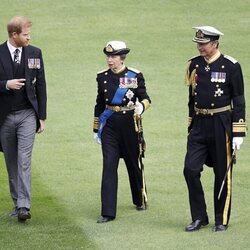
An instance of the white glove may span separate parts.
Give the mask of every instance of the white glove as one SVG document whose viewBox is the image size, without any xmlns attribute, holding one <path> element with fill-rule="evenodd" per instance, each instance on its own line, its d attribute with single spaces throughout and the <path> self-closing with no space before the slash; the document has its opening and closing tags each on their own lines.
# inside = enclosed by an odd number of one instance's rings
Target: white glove
<svg viewBox="0 0 250 250">
<path fill-rule="evenodd" d="M 97 144 L 101 144 L 101 140 L 98 136 L 98 133 L 94 133 L 94 139 Z"/>
<path fill-rule="evenodd" d="M 233 151 L 234 149 L 239 150 L 241 145 L 243 142 L 243 137 L 233 137 L 232 145 Z"/>
<path fill-rule="evenodd" d="M 137 115 L 141 115 L 143 111 L 143 104 L 137 101 L 136 100 L 134 113 Z"/>
</svg>

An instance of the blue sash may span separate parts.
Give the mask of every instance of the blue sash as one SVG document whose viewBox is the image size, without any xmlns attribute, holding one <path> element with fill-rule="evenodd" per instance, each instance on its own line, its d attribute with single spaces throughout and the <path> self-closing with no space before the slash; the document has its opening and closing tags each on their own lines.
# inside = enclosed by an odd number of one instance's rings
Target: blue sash
<svg viewBox="0 0 250 250">
<path fill-rule="evenodd" d="M 115 111 L 107 109 L 105 109 L 103 113 L 99 116 L 98 131 L 98 138 L 101 139 L 101 134 L 104 127 L 105 126 L 108 119 Z M 119 105 L 122 103 L 124 95 L 125 95 L 128 89 L 126 88 L 118 88 L 111 102 L 111 105 Z M 133 78 L 136 74 L 136 73 L 129 71 L 128 70 L 126 78 L 127 77 L 129 78 Z"/>
</svg>

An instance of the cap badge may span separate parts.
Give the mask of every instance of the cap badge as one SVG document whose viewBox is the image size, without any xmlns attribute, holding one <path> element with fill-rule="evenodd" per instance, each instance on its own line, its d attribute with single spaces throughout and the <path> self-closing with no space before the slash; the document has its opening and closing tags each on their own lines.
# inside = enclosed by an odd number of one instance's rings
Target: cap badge
<svg viewBox="0 0 250 250">
<path fill-rule="evenodd" d="M 110 44 L 106 47 L 106 51 L 109 52 L 113 52 L 115 50 L 113 48 Z"/>
<path fill-rule="evenodd" d="M 199 29 L 197 33 L 196 31 L 196 37 L 199 38 L 204 38 L 204 33 L 200 30 Z"/>
</svg>

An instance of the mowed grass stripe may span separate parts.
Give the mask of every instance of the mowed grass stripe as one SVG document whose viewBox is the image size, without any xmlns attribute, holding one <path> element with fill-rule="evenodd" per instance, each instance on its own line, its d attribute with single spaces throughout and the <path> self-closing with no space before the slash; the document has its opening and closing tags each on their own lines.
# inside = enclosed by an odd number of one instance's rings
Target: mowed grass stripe
<svg viewBox="0 0 250 250">
<path fill-rule="evenodd" d="M 90 241 L 83 229 L 78 226 L 75 222 L 75 213 L 64 208 L 58 201 L 58 197 L 55 197 L 48 188 L 41 181 L 36 175 L 36 173 L 33 173 L 33 181 L 32 210 L 31 208 L 32 219 L 28 220 L 24 223 L 20 223 L 15 219 L 9 218 L 8 214 L 11 210 L 13 206 L 10 197 L 7 182 L 7 177 L 4 164 L 3 163 L 1 154 L 0 159 L 0 181 L 1 196 L 0 198 L 1 202 L 0 207 L 0 249 L 10 250 L 17 249 L 91 249 L 95 249 L 95 243 Z"/>
</svg>

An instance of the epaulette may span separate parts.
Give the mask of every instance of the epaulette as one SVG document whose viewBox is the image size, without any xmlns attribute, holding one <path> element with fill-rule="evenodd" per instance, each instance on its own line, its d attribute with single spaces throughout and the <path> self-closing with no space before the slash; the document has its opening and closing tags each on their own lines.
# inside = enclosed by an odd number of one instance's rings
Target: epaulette
<svg viewBox="0 0 250 250">
<path fill-rule="evenodd" d="M 110 69 L 104 69 L 96 73 L 99 74 L 104 73 L 105 72 L 109 70 Z"/>
<path fill-rule="evenodd" d="M 232 57 L 228 55 L 224 55 L 224 58 L 228 59 L 230 61 L 234 64 L 238 63 L 237 62 L 237 60 Z"/>
<path fill-rule="evenodd" d="M 140 71 L 134 68 L 128 67 L 128 70 L 132 71 L 138 74 L 140 73 Z"/>
<path fill-rule="evenodd" d="M 200 55 L 196 55 L 198 56 L 194 56 L 187 61 L 191 61 L 195 59 L 200 57 Z"/>
</svg>

